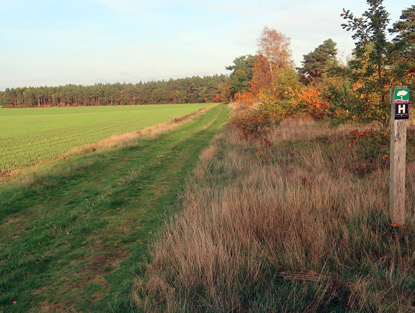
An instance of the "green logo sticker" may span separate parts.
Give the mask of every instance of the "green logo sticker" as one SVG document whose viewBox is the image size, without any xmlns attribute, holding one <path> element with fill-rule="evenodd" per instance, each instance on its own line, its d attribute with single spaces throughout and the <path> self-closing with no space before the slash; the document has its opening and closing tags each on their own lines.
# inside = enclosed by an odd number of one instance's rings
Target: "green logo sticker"
<svg viewBox="0 0 415 313">
<path fill-rule="evenodd" d="M 409 89 L 407 88 L 403 88 L 401 89 L 395 89 L 394 94 L 394 100 L 409 101 Z"/>
</svg>

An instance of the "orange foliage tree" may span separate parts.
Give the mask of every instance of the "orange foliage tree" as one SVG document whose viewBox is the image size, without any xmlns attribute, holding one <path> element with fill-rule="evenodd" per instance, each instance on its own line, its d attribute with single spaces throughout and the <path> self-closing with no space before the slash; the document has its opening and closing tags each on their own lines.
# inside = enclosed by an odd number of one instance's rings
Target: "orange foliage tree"
<svg viewBox="0 0 415 313">
<path fill-rule="evenodd" d="M 264 56 L 268 61 L 270 70 L 273 74 L 279 70 L 284 68 L 292 63 L 291 56 L 290 43 L 290 39 L 281 33 L 276 30 L 265 27 L 260 38 L 258 42 L 258 54 Z"/>
<path fill-rule="evenodd" d="M 258 42 L 258 53 L 259 55 L 256 59 L 253 68 L 253 77 L 251 83 L 251 91 L 257 93 L 264 89 L 271 89 L 277 74 L 284 69 L 292 65 L 290 45 L 290 39 L 276 30 L 265 27 Z"/>
<path fill-rule="evenodd" d="M 276 30 L 265 27 L 258 42 L 258 54 L 253 66 L 253 74 L 250 91 L 255 94 L 262 104 L 262 109 L 275 115 L 282 115 L 284 112 L 280 106 L 279 101 L 285 98 L 287 85 L 297 86 L 298 78 L 295 72 L 291 58 L 290 39 Z"/>
<path fill-rule="evenodd" d="M 325 98 L 325 93 L 321 91 L 319 87 L 305 87 L 300 83 L 298 75 L 295 69 L 291 58 L 290 39 L 278 31 L 265 27 L 258 42 L 258 55 L 255 60 L 252 69 L 252 78 L 249 91 L 239 93 L 235 95 L 235 101 L 245 106 L 252 106 L 259 100 L 260 105 L 259 110 L 264 113 L 278 119 L 286 115 L 294 115 L 309 116 L 316 119 L 321 119 L 325 117 L 328 106 L 328 103 Z"/>
<path fill-rule="evenodd" d="M 253 66 L 253 77 L 251 81 L 251 86 L 250 91 L 255 94 L 258 94 L 262 90 L 271 88 L 273 83 L 274 77 L 273 73 L 271 70 L 270 64 L 267 58 L 263 55 L 259 55 L 256 59 Z"/>
</svg>

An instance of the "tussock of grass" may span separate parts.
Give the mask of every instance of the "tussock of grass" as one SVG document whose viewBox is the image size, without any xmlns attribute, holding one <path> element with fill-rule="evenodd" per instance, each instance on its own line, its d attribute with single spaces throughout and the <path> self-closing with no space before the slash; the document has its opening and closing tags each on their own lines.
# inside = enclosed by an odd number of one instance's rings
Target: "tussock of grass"
<svg viewBox="0 0 415 313">
<path fill-rule="evenodd" d="M 202 151 L 201 155 L 200 153 L 199 159 L 204 162 L 211 160 L 215 155 L 216 151 L 217 153 L 217 148 L 216 146 L 211 144 L 209 147 Z"/>
<path fill-rule="evenodd" d="M 134 298 L 137 307 L 146 312 L 408 312 L 415 309 L 415 259 L 414 164 L 408 164 L 407 193 L 407 206 L 408 216 L 406 226 L 400 229 L 391 229 L 388 214 L 388 170 L 380 169 L 362 178 L 357 177 L 352 170 L 353 157 L 342 137 L 349 129 L 330 131 L 324 126 L 309 122 L 290 122 L 282 123 L 272 134 L 273 156 L 269 165 L 261 164 L 251 146 L 229 129 L 215 142 L 211 150 L 217 153 L 211 158 L 202 157 L 185 192 L 183 211 L 169 221 L 153 248 L 145 277 L 135 279 Z"/>
</svg>

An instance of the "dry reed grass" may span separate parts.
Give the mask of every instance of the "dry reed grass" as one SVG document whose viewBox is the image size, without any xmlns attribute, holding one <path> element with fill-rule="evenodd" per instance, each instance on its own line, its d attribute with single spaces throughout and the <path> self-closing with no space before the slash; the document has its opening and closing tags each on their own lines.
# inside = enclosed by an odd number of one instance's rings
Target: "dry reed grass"
<svg viewBox="0 0 415 313">
<path fill-rule="evenodd" d="M 345 142 L 338 137 L 351 130 L 347 128 L 332 130 L 323 125 L 305 121 L 287 121 L 272 132 L 274 146 L 272 162 L 266 166 L 257 160 L 248 143 L 241 141 L 239 135 L 229 129 L 219 138 L 196 169 L 185 193 L 183 211 L 171 218 L 153 246 L 145 277 L 136 279 L 134 294 L 135 304 L 144 312 L 406 312 L 415 311 L 415 222 L 414 215 L 415 185 L 415 164 L 408 164 L 408 220 L 404 229 L 391 229 L 388 217 L 388 170 L 373 171 L 370 176 L 358 179 L 351 169 L 353 158 Z M 324 142 L 312 139 L 328 136 Z"/>
<path fill-rule="evenodd" d="M 371 125 L 359 126 L 350 124 L 344 125 L 334 128 L 330 127 L 330 125 L 326 123 L 316 123 L 306 119 L 286 119 L 281 122 L 278 128 L 274 128 L 270 133 L 271 138 L 273 143 L 277 143 L 282 141 L 301 140 L 311 140 L 321 136 L 331 137 L 336 136 L 342 136 L 349 133 L 358 127 L 362 131 L 372 129 L 377 129 L 380 127 L 377 125 Z"/>
<path fill-rule="evenodd" d="M 219 140 L 219 136 L 217 134 L 212 140 L 210 144 L 207 148 L 202 151 L 199 157 L 200 161 L 205 162 L 210 161 L 215 155 L 217 151 L 217 141 Z"/>
</svg>

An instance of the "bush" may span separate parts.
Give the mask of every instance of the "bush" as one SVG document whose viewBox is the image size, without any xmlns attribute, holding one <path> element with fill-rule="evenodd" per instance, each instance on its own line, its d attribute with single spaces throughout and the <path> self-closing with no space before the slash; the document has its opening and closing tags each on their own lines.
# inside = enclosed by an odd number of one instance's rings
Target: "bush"
<svg viewBox="0 0 415 313">
<path fill-rule="evenodd" d="M 387 131 L 379 131 L 371 129 L 366 131 L 353 130 L 347 138 L 350 141 L 349 146 L 353 151 L 354 157 L 357 163 L 354 170 L 360 174 L 364 174 L 372 171 L 378 168 L 385 168 L 389 166 L 390 150 L 390 133 Z M 407 151 L 406 156 L 408 162 L 414 161 L 413 156 L 415 152 L 415 129 L 409 129 L 407 133 Z"/>
<path fill-rule="evenodd" d="M 320 120 L 325 118 L 329 103 L 327 102 L 320 91 L 317 87 L 303 87 L 305 88 L 295 89 L 287 88 L 290 96 L 291 107 L 295 109 L 294 113 L 297 115 L 303 115 L 308 116 L 316 120 Z"/>
<path fill-rule="evenodd" d="M 241 106 L 250 107 L 254 105 L 256 101 L 256 97 L 252 92 L 248 91 L 245 91 L 241 93 L 239 92 L 234 95 L 234 101 L 240 105 Z"/>
<path fill-rule="evenodd" d="M 256 152 L 259 157 L 263 160 L 267 161 L 269 157 L 268 154 L 269 150 L 272 148 L 272 144 L 268 137 L 268 133 L 271 126 L 279 124 L 280 120 L 271 114 L 263 110 L 253 110 L 251 111 L 247 111 L 240 113 L 233 117 L 230 123 L 231 126 L 239 130 L 241 136 L 246 140 L 252 140 L 257 143 Z"/>
<path fill-rule="evenodd" d="M 354 157 L 357 162 L 355 169 L 356 172 L 362 174 L 370 172 L 377 168 L 385 167 L 389 164 L 390 142 L 390 132 L 371 130 L 363 131 L 353 130 L 347 139 L 350 141 L 349 146 L 353 151 Z"/>
</svg>

